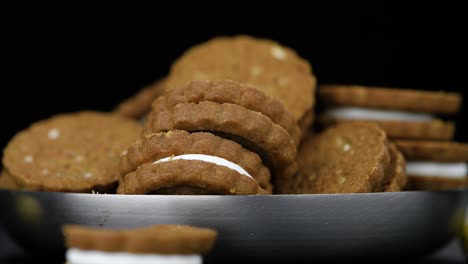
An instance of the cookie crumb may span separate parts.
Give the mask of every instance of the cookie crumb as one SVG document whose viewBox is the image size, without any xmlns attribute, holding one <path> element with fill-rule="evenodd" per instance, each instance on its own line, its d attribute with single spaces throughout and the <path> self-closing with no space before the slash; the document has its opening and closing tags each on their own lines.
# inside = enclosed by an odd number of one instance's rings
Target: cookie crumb
<svg viewBox="0 0 468 264">
<path fill-rule="evenodd" d="M 271 53 L 273 57 L 279 60 L 284 60 L 286 57 L 286 52 L 281 47 L 277 46 L 272 46 L 271 49 Z"/>
<path fill-rule="evenodd" d="M 49 130 L 48 134 L 48 138 L 51 140 L 55 140 L 55 139 L 59 138 L 60 134 L 60 131 L 58 129 L 54 128 L 50 130 Z"/>
<path fill-rule="evenodd" d="M 33 161 L 33 156 L 29 155 L 28 155 L 24 157 L 24 162 L 27 163 L 32 163 Z"/>
<path fill-rule="evenodd" d="M 91 174 L 93 173 L 87 172 L 83 174 L 83 177 L 85 178 L 89 178 L 93 175 Z"/>
<path fill-rule="evenodd" d="M 348 144 L 344 144 L 343 146 L 343 150 L 344 152 L 348 152 L 351 148 L 352 147 Z"/>
</svg>

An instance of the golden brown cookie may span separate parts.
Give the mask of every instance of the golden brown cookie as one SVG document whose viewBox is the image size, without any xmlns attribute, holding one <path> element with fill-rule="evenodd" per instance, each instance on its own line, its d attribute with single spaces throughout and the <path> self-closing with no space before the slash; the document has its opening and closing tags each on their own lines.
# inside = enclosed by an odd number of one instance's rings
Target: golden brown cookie
<svg viewBox="0 0 468 264">
<path fill-rule="evenodd" d="M 256 154 L 244 148 L 237 143 L 206 132 L 197 132 L 191 133 L 181 130 L 175 130 L 164 133 L 155 133 L 146 136 L 129 147 L 125 154 L 121 155 L 120 167 L 122 175 L 135 171 L 140 165 L 147 163 L 152 163 L 163 158 L 185 154 L 201 154 L 219 157 L 230 161 L 237 164 L 248 172 L 258 183 L 262 188 L 267 189 L 271 187 L 269 169 L 264 166 L 260 157 Z"/>
<path fill-rule="evenodd" d="M 338 124 L 317 135 L 306 139 L 301 146 L 298 156 L 299 158 L 300 172 L 294 179 L 280 179 L 275 182 L 275 192 L 282 194 L 321 193 L 350 193 L 382 191 L 390 176 L 388 172 L 391 171 L 391 158 L 389 152 L 387 138 L 384 131 L 374 124 L 362 122 Z"/>
<path fill-rule="evenodd" d="M 119 184 L 118 193 L 121 194 L 227 194 L 238 195 L 267 194 L 266 190 L 262 189 L 254 178 L 243 175 L 236 171 L 224 166 L 217 165 L 213 163 L 196 160 L 173 160 L 171 161 L 156 163 L 146 163 L 138 167 L 136 171 L 125 175 Z"/>
<path fill-rule="evenodd" d="M 395 143 L 400 151 L 402 152 L 407 159 L 412 160 L 438 161 L 447 162 L 459 162 L 463 161 L 468 162 L 468 144 L 464 143 L 452 142 L 424 141 L 400 140 L 396 140 Z"/>
<path fill-rule="evenodd" d="M 202 131 L 211 132 L 228 139 L 234 140 L 243 146 L 259 154 L 265 164 L 270 167 L 276 177 L 290 177 L 296 173 L 297 169 L 296 154 L 297 156 L 296 148 L 294 143 L 286 130 L 282 127 L 273 123 L 269 118 L 258 112 L 249 110 L 239 105 L 226 103 L 221 104 L 205 101 L 198 103 L 180 103 L 167 110 L 156 113 L 152 112 L 151 121 L 148 121 L 145 128 L 145 133 L 156 132 L 161 132 L 173 130 Z"/>
<path fill-rule="evenodd" d="M 304 118 L 314 107 L 314 96 L 316 84 L 316 80 L 311 70 L 311 66 L 293 50 L 271 40 L 254 38 L 247 36 L 237 36 L 233 37 L 218 37 L 193 47 L 187 51 L 172 65 L 167 84 L 168 89 L 186 84 L 189 80 L 223 80 L 228 79 L 243 83 L 248 83 L 279 100 L 294 117 L 296 121 L 306 127 Z"/>
<path fill-rule="evenodd" d="M 27 129 L 18 133 L 8 144 L 4 151 L 3 164 L 18 185 L 30 190 L 68 192 L 89 192 L 93 190 L 107 191 L 116 184 L 120 174 L 118 165 L 121 152 L 138 139 L 141 134 L 141 126 L 133 120 L 111 114 L 90 111 L 58 115 L 38 122 L 32 125 Z"/>
<path fill-rule="evenodd" d="M 0 189 L 6 189 L 15 190 L 20 189 L 20 188 L 8 173 L 4 170 L 3 170 L 0 175 Z"/>
<path fill-rule="evenodd" d="M 354 85 L 320 85 L 318 92 L 319 100 L 328 105 L 357 106 L 369 108 L 386 109 L 396 109 L 404 111 L 445 114 L 454 114 L 460 109 L 462 98 L 461 94 L 441 91 L 437 92 L 377 87 L 369 87 Z"/>
<path fill-rule="evenodd" d="M 455 126 L 453 122 L 445 122 L 436 118 L 436 120 L 425 122 L 417 122 L 397 120 L 367 120 L 365 121 L 377 123 L 386 132 L 388 137 L 392 139 L 415 139 L 422 140 L 420 139 L 429 140 L 450 140 L 453 138 L 455 131 Z M 328 116 L 320 116 L 318 121 L 322 127 L 327 127 L 338 123 L 349 122 L 359 122 L 364 120 L 349 120 L 336 118 Z"/>
<path fill-rule="evenodd" d="M 261 91 L 251 86 L 228 80 L 214 81 L 202 80 L 190 81 L 187 85 L 179 86 L 168 90 L 166 94 L 155 101 L 152 106 L 152 112 L 156 113 L 167 110 L 172 107 L 180 103 L 197 103 L 205 101 L 209 101 L 221 104 L 226 103 L 236 104 L 253 111 L 259 112 L 271 119 L 273 123 L 281 126 L 288 132 L 296 145 L 297 147 L 301 139 L 301 131 L 295 119 L 284 107 L 277 99 L 267 96 Z M 147 122 L 151 122 L 150 118 Z"/>
<path fill-rule="evenodd" d="M 151 103 L 158 97 L 164 93 L 165 85 L 165 79 L 161 79 L 147 86 L 142 89 L 136 94 L 120 103 L 114 110 L 113 112 L 120 115 L 137 119 L 142 117 L 150 111 L 151 107 Z"/>
<path fill-rule="evenodd" d="M 205 228 L 180 225 L 156 225 L 142 228 L 122 230 L 115 230 L 75 225 L 64 225 L 63 231 L 66 247 L 84 250 L 89 250 L 109 252 L 150 253 L 162 254 L 166 255 L 171 254 L 177 255 L 204 254 L 211 250 L 217 238 L 217 231 L 209 228 Z"/>
<path fill-rule="evenodd" d="M 407 183 L 407 176 L 405 170 L 406 162 L 402 154 L 392 142 L 388 146 L 391 159 L 390 171 L 388 172 L 390 176 L 389 182 L 385 185 L 384 190 L 386 192 L 395 192 L 404 190 Z"/>
</svg>

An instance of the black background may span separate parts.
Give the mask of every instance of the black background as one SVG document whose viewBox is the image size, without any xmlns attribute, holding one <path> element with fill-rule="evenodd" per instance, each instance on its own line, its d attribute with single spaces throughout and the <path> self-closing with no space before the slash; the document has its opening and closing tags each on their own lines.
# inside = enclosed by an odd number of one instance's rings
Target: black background
<svg viewBox="0 0 468 264">
<path fill-rule="evenodd" d="M 16 15 L 5 23 L 5 29 L 2 34 L 4 75 L 2 89 L 0 147 L 4 146 L 13 135 L 33 122 L 58 113 L 87 109 L 110 110 L 119 102 L 147 84 L 167 74 L 170 65 L 181 53 L 192 45 L 218 35 L 247 34 L 274 39 L 295 49 L 312 64 L 319 83 L 343 83 L 434 90 L 457 91 L 467 96 L 467 42 L 468 24 L 463 8 L 449 5 L 421 6 L 411 9 L 405 6 L 394 6 L 383 3 L 370 5 L 339 5 L 299 7 L 291 8 L 271 3 L 275 9 L 250 10 L 250 6 L 244 5 L 234 7 L 233 3 L 218 4 L 202 13 L 180 3 L 180 8 L 170 11 L 163 8 L 148 9 L 146 13 L 118 13 L 110 9 L 103 12 L 75 14 L 69 10 L 47 14 L 39 13 L 32 17 L 28 13 Z M 456 139 L 460 141 L 468 141 L 468 132 L 464 117 L 468 112 L 466 103 L 456 118 L 458 127 Z"/>
</svg>

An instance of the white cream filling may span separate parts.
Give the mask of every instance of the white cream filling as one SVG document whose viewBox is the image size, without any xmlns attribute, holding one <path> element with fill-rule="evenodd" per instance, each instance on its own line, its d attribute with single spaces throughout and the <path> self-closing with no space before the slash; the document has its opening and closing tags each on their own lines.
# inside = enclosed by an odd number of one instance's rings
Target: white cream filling
<svg viewBox="0 0 468 264">
<path fill-rule="evenodd" d="M 202 257 L 199 255 L 172 255 L 150 254 L 141 254 L 118 252 L 113 253 L 100 251 L 88 250 L 82 250 L 74 248 L 69 248 L 66 253 L 66 259 L 69 264 L 110 264 L 108 263 L 117 264 L 187 264 L 202 264 Z"/>
<path fill-rule="evenodd" d="M 438 176 L 450 178 L 460 178 L 462 179 L 468 176 L 468 168 L 467 163 L 454 163 L 430 162 L 416 161 L 406 162 L 406 173 L 410 175 L 425 176 Z"/>
<path fill-rule="evenodd" d="M 330 108 L 325 110 L 324 115 L 333 117 L 341 119 L 360 120 L 390 120 L 413 121 L 422 122 L 427 121 L 431 121 L 436 118 L 432 115 L 424 113 L 416 113 L 408 112 L 393 110 L 389 110 L 371 109 L 356 107 L 338 107 L 336 108 Z"/>
<path fill-rule="evenodd" d="M 241 174 L 248 177 L 253 178 L 250 174 L 241 167 L 238 165 L 232 162 L 222 158 L 214 156 L 202 154 L 182 154 L 184 155 L 180 155 L 171 157 L 167 157 L 159 160 L 153 163 L 156 163 L 165 162 L 182 159 L 183 160 L 198 160 L 206 162 L 213 163 L 217 165 L 223 166 L 236 171 Z"/>
</svg>

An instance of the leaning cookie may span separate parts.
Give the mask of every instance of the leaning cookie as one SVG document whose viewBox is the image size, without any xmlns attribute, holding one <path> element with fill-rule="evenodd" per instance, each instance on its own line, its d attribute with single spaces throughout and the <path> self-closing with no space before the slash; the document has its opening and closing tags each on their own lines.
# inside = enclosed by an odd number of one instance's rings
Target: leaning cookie
<svg viewBox="0 0 468 264">
<path fill-rule="evenodd" d="M 155 99 L 163 94 L 165 89 L 165 79 L 161 79 L 147 86 L 142 89 L 136 94 L 120 103 L 113 111 L 116 114 L 137 119 L 141 118 L 150 111 L 151 104 Z"/>
<path fill-rule="evenodd" d="M 299 153 L 300 172 L 293 179 L 278 179 L 274 185 L 276 193 L 283 194 L 328 193 L 349 193 L 378 192 L 383 191 L 392 177 L 391 172 L 398 170 L 392 167 L 391 156 L 389 150 L 389 144 L 385 132 L 376 125 L 371 123 L 358 122 L 360 123 L 345 123 L 334 126 L 319 134 L 306 139 L 301 146 Z"/>
<path fill-rule="evenodd" d="M 319 99 L 326 108 L 319 118 L 320 122 L 323 126 L 328 126 L 340 122 L 360 120 L 370 120 L 379 124 L 386 132 L 390 138 L 420 139 L 441 140 L 449 140 L 453 137 L 455 128 L 453 122 L 444 121 L 433 114 L 449 115 L 454 114 L 459 110 L 462 99 L 461 95 L 454 93 L 407 90 L 391 88 L 337 85 L 321 85 L 318 92 Z"/>
<path fill-rule="evenodd" d="M 310 64 L 291 49 L 271 40 L 255 38 L 247 36 L 236 36 L 232 37 L 218 37 L 193 47 L 187 51 L 172 65 L 167 83 L 168 89 L 186 84 L 189 80 L 223 80 L 228 79 L 242 83 L 248 83 L 259 89 L 268 95 L 280 101 L 304 130 L 309 126 L 313 118 L 312 112 L 315 104 L 314 96 L 316 85 L 316 79 L 312 73 Z"/>
<path fill-rule="evenodd" d="M 120 174 L 118 165 L 121 152 L 138 139 L 141 133 L 141 126 L 135 121 L 112 114 L 88 111 L 68 114 L 62 114 L 37 122 L 27 129 L 15 135 L 4 150 L 3 165 L 15 182 L 24 189 L 40 191 L 75 192 L 89 192 L 93 190 L 107 192 L 116 186 Z"/>
<path fill-rule="evenodd" d="M 211 132 L 223 137 L 237 142 L 256 153 L 260 156 L 265 164 L 274 172 L 274 176 L 279 177 L 290 177 L 296 173 L 297 169 L 296 157 L 297 153 L 296 147 L 289 134 L 284 128 L 274 123 L 267 117 L 261 113 L 246 109 L 245 107 L 239 105 L 226 103 L 220 104 L 208 101 L 204 101 L 199 103 L 180 103 L 167 110 L 159 112 L 152 112 L 151 117 L 152 121 L 147 121 L 145 131 L 155 133 L 173 130 L 200 131 Z"/>
<path fill-rule="evenodd" d="M 239 181 L 239 185 L 244 183 L 251 187 L 245 188 L 257 193 L 257 188 L 260 193 L 266 193 L 257 187 L 259 186 L 271 193 L 270 172 L 268 168 L 264 166 L 260 157 L 256 154 L 244 148 L 237 143 L 206 132 L 196 132 L 192 133 L 181 130 L 176 130 L 163 133 L 155 133 L 147 135 L 129 147 L 127 151 L 121 156 L 120 165 L 121 174 L 125 175 L 120 184 L 119 193 L 136 193 L 130 190 L 130 186 L 136 186 L 127 182 L 136 183 L 135 176 L 149 180 L 156 176 L 154 172 L 143 171 L 145 167 L 140 167 L 144 164 L 150 164 L 160 161 L 171 161 L 169 168 L 180 163 L 173 163 L 176 159 L 185 157 L 185 160 L 203 161 L 220 165 L 227 165 L 223 168 L 198 162 L 180 162 L 181 166 L 188 164 L 198 165 L 197 169 L 201 175 L 194 175 L 194 169 L 182 167 L 167 172 L 166 176 L 171 173 L 171 177 L 158 177 L 157 187 L 154 183 L 152 189 L 163 189 L 179 180 L 178 186 L 182 185 L 180 177 L 185 177 L 184 181 L 190 181 L 192 186 L 202 186 L 209 181 L 219 181 L 219 186 L 228 183 L 221 176 L 217 178 L 213 176 L 215 171 L 211 172 L 212 168 Z M 148 166 L 156 169 L 160 169 L 158 173 L 161 174 L 161 167 L 169 167 L 163 164 Z M 234 188 L 235 184 L 227 188 L 230 194 L 233 189 L 239 190 L 239 188 Z M 229 169 L 229 167 L 237 169 L 241 176 Z M 143 184 L 143 188 L 149 187 Z M 184 169 L 190 172 L 182 171 Z M 210 183 L 216 185 L 216 182 Z"/>
<path fill-rule="evenodd" d="M 422 141 L 402 140 L 398 140 L 394 142 L 405 157 L 407 161 L 406 171 L 409 177 L 408 190 L 441 190 L 463 188 L 468 188 L 468 144 L 464 143 L 452 142 Z"/>
<path fill-rule="evenodd" d="M 290 135 L 297 147 L 301 139 L 301 131 L 295 119 L 278 100 L 272 97 L 268 96 L 260 90 L 252 86 L 228 80 L 215 81 L 203 80 L 190 81 L 188 84 L 170 88 L 164 96 L 159 97 L 152 105 L 152 112 L 157 113 L 168 109 L 180 103 L 197 103 L 205 101 L 215 102 L 220 104 L 225 103 L 229 103 L 239 105 L 253 111 L 259 112 L 271 119 L 272 122 L 284 128 Z M 149 117 L 148 122 L 153 121 Z"/>
<path fill-rule="evenodd" d="M 182 225 L 157 225 L 136 229 L 120 230 L 116 230 L 97 228 L 75 225 L 64 225 L 63 230 L 67 251 L 65 256 L 69 264 L 86 263 L 100 264 L 109 263 L 186 263 L 195 264 L 202 263 L 202 254 L 208 253 L 214 246 L 217 236 L 217 231 L 209 228 L 205 228 Z"/>
</svg>

